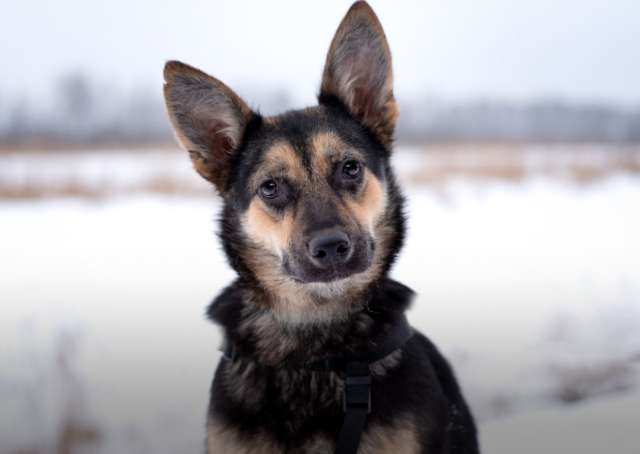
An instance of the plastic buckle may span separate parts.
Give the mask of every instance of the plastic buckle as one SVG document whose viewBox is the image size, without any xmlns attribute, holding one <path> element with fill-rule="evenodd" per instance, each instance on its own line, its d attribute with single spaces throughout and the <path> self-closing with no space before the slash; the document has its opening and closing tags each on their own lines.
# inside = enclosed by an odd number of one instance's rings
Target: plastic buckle
<svg viewBox="0 0 640 454">
<path fill-rule="evenodd" d="M 345 413 L 349 409 L 361 409 L 366 408 L 368 415 L 371 411 L 371 386 L 372 380 L 370 374 L 364 375 L 352 375 L 347 373 L 345 380 L 343 395 L 343 410 Z"/>
</svg>

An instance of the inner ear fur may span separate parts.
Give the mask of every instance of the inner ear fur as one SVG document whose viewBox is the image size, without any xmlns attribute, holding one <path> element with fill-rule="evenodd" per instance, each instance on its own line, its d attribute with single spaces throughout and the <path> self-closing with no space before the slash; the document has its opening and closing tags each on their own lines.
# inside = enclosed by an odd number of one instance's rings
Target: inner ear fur
<svg viewBox="0 0 640 454">
<path fill-rule="evenodd" d="M 321 84 L 320 101 L 333 97 L 338 98 L 355 118 L 368 127 L 383 145 L 390 148 L 398 112 L 397 104 L 393 94 L 393 80 L 391 54 L 384 31 L 375 13 L 365 1 L 354 3 L 339 26 L 333 39 L 327 56 Z"/>
<path fill-rule="evenodd" d="M 167 111 L 179 142 L 189 153 L 194 166 L 200 175 L 214 184 L 223 193 L 228 176 L 231 159 L 241 143 L 245 129 L 253 114 L 245 102 L 228 87 L 218 80 L 195 68 L 177 61 L 169 61 L 164 67 L 164 95 Z"/>
</svg>

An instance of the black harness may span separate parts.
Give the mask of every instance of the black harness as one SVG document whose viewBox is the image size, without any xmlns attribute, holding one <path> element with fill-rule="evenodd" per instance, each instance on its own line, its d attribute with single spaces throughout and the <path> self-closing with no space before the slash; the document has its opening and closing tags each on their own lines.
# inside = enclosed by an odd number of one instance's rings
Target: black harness
<svg viewBox="0 0 640 454">
<path fill-rule="evenodd" d="M 337 439 L 334 454 L 356 454 L 358 449 L 367 418 L 372 406 L 371 397 L 372 378 L 370 369 L 371 365 L 383 359 L 404 346 L 414 333 L 405 316 L 401 315 L 375 351 L 357 355 L 340 355 L 330 356 L 304 364 L 302 368 L 315 371 L 334 372 L 344 378 L 344 389 L 342 403 L 345 415 L 343 423 Z M 234 345 L 226 338 L 222 351 L 226 360 L 235 361 L 238 356 Z"/>
</svg>

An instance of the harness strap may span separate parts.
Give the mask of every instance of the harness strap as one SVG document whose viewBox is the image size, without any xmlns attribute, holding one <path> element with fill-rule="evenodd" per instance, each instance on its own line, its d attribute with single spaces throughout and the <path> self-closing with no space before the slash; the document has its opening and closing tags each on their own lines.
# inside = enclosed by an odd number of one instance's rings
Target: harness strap
<svg viewBox="0 0 640 454">
<path fill-rule="evenodd" d="M 371 376 L 368 363 L 361 363 L 353 362 L 347 364 L 344 387 L 343 402 L 343 409 L 345 413 L 343 424 L 338 436 L 336 443 L 335 454 L 355 454 L 358 450 L 362 434 L 364 430 L 368 414 L 371 412 Z"/>
</svg>

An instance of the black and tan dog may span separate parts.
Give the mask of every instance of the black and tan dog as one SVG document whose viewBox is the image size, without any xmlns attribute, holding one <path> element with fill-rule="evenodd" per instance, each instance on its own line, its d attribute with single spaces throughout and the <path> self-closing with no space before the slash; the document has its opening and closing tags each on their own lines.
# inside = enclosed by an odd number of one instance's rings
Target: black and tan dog
<svg viewBox="0 0 640 454">
<path fill-rule="evenodd" d="M 239 276 L 209 307 L 209 316 L 225 330 L 227 358 L 219 364 L 212 386 L 208 425 L 207 448 L 209 453 L 262 454 L 356 452 L 361 454 L 478 453 L 475 425 L 448 363 L 427 338 L 417 332 L 405 337 L 404 316 L 413 292 L 387 275 L 402 244 L 405 227 L 402 197 L 390 166 L 393 131 L 398 111 L 392 88 L 391 56 L 382 27 L 369 5 L 359 1 L 349 10 L 332 41 L 322 79 L 318 106 L 270 117 L 261 117 L 223 83 L 185 64 L 173 61 L 166 64 L 164 93 L 169 114 L 181 145 L 189 152 L 196 170 L 216 187 L 224 202 L 220 234 L 229 262 Z M 347 371 L 354 364 L 360 364 L 360 372 Z"/>
</svg>

